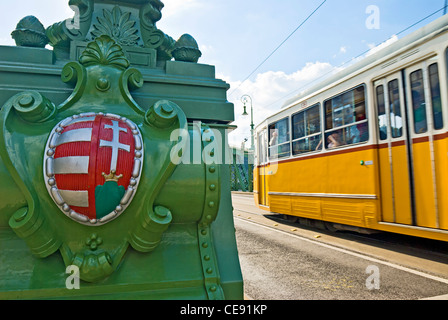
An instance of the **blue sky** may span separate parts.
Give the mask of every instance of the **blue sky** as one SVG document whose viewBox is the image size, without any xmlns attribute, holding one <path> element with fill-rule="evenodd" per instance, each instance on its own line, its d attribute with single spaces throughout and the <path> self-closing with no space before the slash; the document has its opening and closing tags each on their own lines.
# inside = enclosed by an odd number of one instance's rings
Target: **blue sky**
<svg viewBox="0 0 448 320">
<path fill-rule="evenodd" d="M 217 77 L 226 80 L 231 86 L 227 98 L 235 104 L 235 111 L 237 130 L 231 134 L 231 143 L 239 146 L 244 138 L 250 139 L 250 117 L 241 117 L 242 109 L 241 96 L 248 93 L 252 98 L 256 125 L 268 115 L 280 109 L 284 101 L 312 82 L 326 74 L 340 68 L 342 64 L 387 40 L 391 43 L 443 15 L 442 11 L 403 33 L 393 36 L 401 31 L 444 6 L 446 0 L 327 0 L 318 11 L 279 48 L 249 79 L 242 83 L 257 66 L 321 4 L 324 0 L 282 0 L 276 1 L 256 0 L 162 0 L 165 4 L 162 20 L 158 23 L 158 27 L 176 40 L 184 33 L 188 33 L 195 37 L 203 54 L 199 62 L 216 66 Z M 23 0 L 3 1 L 0 8 L 0 45 L 14 45 L 10 34 L 19 20 L 26 15 L 34 15 L 40 19 L 45 27 L 74 15 L 66 0 Z M 366 9 L 372 5 L 379 9 L 379 29 L 366 28 L 366 21 L 371 14 L 366 13 Z"/>
</svg>

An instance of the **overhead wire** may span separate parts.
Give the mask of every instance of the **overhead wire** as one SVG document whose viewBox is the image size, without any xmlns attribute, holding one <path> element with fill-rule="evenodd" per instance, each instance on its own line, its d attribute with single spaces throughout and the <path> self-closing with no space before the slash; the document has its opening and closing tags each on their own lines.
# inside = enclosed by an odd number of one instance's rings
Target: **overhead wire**
<svg viewBox="0 0 448 320">
<path fill-rule="evenodd" d="M 369 52 L 372 49 L 370 48 L 356 56 L 344 62 L 335 68 L 301 87 L 292 91 L 286 95 L 267 105 L 263 106 L 265 108 L 275 104 L 285 99 L 295 93 L 304 89 L 314 83 L 324 78 L 335 71 L 335 69 L 338 69 L 353 61 L 355 61 Z M 444 10 L 444 15 L 448 6 L 446 4 L 445 6 L 407 27 L 394 35 L 397 36 L 405 32 L 415 26 L 428 19 L 443 10 Z M 374 46 L 376 47 L 383 43 L 388 40 L 386 40 Z"/>
<path fill-rule="evenodd" d="M 324 0 L 319 6 L 315 8 L 315 9 L 311 14 L 307 16 L 307 18 L 300 23 L 298 27 L 296 27 L 279 45 L 261 62 L 244 80 L 228 95 L 230 96 L 244 83 L 265 63 L 291 38 L 315 13 L 322 7 L 327 0 Z"/>
</svg>

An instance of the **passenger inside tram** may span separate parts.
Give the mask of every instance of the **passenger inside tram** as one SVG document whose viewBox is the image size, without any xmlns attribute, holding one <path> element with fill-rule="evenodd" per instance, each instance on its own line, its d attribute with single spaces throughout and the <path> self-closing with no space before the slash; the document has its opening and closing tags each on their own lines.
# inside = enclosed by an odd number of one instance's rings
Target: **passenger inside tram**
<svg viewBox="0 0 448 320">
<path fill-rule="evenodd" d="M 340 133 L 341 132 L 337 131 L 332 133 L 327 137 L 327 146 L 329 149 L 337 147 L 342 145 L 343 144 L 341 140 Z"/>
</svg>

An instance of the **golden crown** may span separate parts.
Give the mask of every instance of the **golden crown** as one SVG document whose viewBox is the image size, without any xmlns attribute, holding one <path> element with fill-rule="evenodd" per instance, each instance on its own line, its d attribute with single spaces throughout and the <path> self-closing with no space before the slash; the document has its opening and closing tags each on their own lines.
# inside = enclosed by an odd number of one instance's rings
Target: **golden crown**
<svg viewBox="0 0 448 320">
<path fill-rule="evenodd" d="M 109 181 L 113 181 L 118 182 L 119 179 L 123 177 L 123 175 L 121 174 L 117 176 L 116 174 L 116 170 L 113 170 L 109 173 L 111 174 L 106 175 L 103 171 L 102 175 L 104 176 L 106 182 Z"/>
</svg>

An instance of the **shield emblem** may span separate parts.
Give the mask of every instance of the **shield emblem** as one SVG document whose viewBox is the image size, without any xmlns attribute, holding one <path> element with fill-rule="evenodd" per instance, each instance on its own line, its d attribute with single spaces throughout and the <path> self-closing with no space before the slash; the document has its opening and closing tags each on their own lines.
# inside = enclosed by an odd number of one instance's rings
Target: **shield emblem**
<svg viewBox="0 0 448 320">
<path fill-rule="evenodd" d="M 86 113 L 67 118 L 60 122 L 51 132 L 46 146 L 43 166 L 47 189 L 51 197 L 64 214 L 74 220 L 86 225 L 98 226 L 113 220 L 121 214 L 131 202 L 136 192 L 142 170 L 144 152 L 141 133 L 136 125 L 128 119 L 114 114 L 92 113 Z"/>
</svg>

